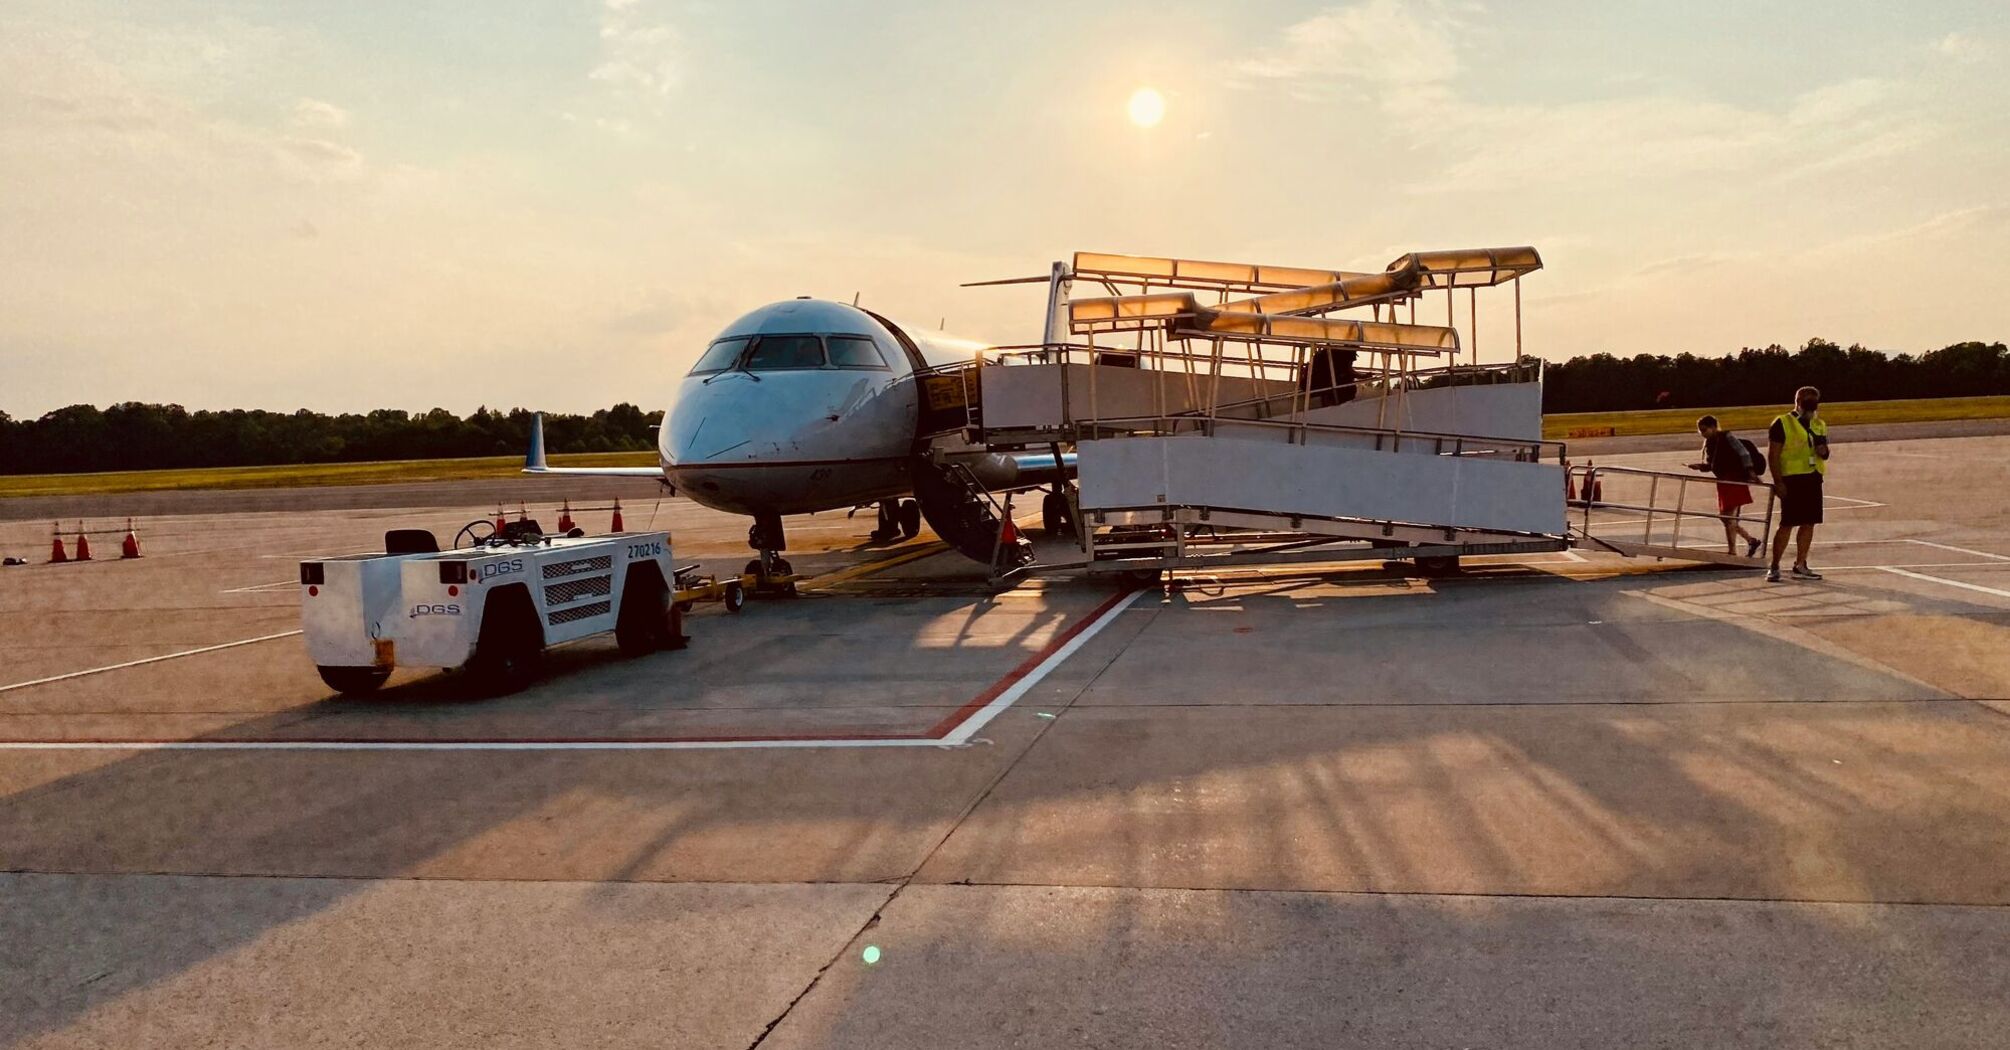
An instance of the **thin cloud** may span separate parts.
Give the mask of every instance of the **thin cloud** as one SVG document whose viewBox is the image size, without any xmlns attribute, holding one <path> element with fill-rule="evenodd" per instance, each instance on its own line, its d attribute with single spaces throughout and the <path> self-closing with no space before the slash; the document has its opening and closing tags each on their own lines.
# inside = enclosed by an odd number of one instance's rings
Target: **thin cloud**
<svg viewBox="0 0 2010 1050">
<path fill-rule="evenodd" d="M 647 95 L 661 96 L 669 94 L 681 82 L 684 53 L 682 33 L 668 23 L 651 17 L 636 0 L 605 0 L 600 17 L 601 62 L 587 74 L 590 79 L 615 87 Z"/>
<path fill-rule="evenodd" d="M 1859 76 L 1816 87 L 1776 107 L 1739 105 L 1662 90 L 1560 103 L 1518 103 L 1478 95 L 1466 82 L 1461 54 L 1476 31 L 1479 7 L 1441 2 L 1400 3 L 1395 0 L 1365 0 L 1329 9 L 1285 28 L 1280 42 L 1233 63 L 1232 81 L 1247 88 L 1273 84 L 1298 97 L 1335 89 L 1353 92 L 1389 120 L 1390 132 L 1417 150 L 1443 151 L 1448 163 L 1407 187 L 1414 193 L 1486 190 L 1565 180 L 1620 180 L 1745 173 L 1777 182 L 1914 150 L 1940 133 L 1939 121 L 1908 97 L 1906 84 Z"/>
<path fill-rule="evenodd" d="M 346 127 L 351 119 L 349 112 L 329 102 L 302 97 L 294 106 L 290 122 L 296 127 L 306 129 L 336 129 Z"/>
<path fill-rule="evenodd" d="M 1939 54 L 1960 63 L 1969 63 L 1978 62 L 1986 56 L 1987 49 L 1981 40 L 1971 34 L 1955 31 L 1947 34 L 1934 43 L 1933 48 Z"/>
<path fill-rule="evenodd" d="M 1458 39 L 1464 9 L 1439 0 L 1405 4 L 1396 0 L 1368 0 L 1362 3 L 1333 7 L 1287 27 L 1278 43 L 1232 64 L 1230 82 L 1243 87 L 1266 82 L 1287 82 L 1303 88 L 1342 83 L 1388 87 L 1412 87 L 1450 82 L 1460 70 Z"/>
<path fill-rule="evenodd" d="M 288 137 L 278 140 L 277 147 L 295 158 L 315 163 L 349 166 L 359 162 L 362 156 L 356 151 L 340 144 L 324 140 L 296 137 Z"/>
</svg>

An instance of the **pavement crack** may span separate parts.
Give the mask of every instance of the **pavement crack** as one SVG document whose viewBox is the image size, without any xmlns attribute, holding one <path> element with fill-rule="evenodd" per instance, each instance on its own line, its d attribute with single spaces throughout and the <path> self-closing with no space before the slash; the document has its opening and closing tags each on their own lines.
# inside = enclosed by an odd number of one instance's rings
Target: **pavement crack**
<svg viewBox="0 0 2010 1050">
<path fill-rule="evenodd" d="M 907 886 L 904 882 L 895 888 L 854 934 L 843 943 L 835 954 L 821 966 L 806 984 L 759 1033 L 747 1046 L 746 1050 L 757 1050 L 790 1014 L 798 1004 L 816 988 L 822 979 L 839 961 L 847 956 L 859 938 L 879 925 L 883 913 Z"/>
<path fill-rule="evenodd" d="M 826 973 L 850 952 L 861 936 L 880 925 L 884 913 L 914 881 L 941 848 L 973 813 L 1058 722 L 1058 718 L 1041 719 L 1039 728 L 1017 754 L 1013 755 L 956 816 L 941 836 L 923 855 L 911 872 L 896 879 L 877 880 L 877 884 L 895 883 L 893 891 L 861 926 L 816 973 L 799 993 L 786 1004 L 779 1014 L 767 1023 L 745 1050 L 757 1050 L 790 1014 L 818 985 Z M 1053 706 L 1063 712 L 1088 690 L 1130 646 L 1127 640 L 1103 663 L 1065 703 Z M 1153 609 L 1153 620 L 1162 612 L 1162 606 Z"/>
</svg>

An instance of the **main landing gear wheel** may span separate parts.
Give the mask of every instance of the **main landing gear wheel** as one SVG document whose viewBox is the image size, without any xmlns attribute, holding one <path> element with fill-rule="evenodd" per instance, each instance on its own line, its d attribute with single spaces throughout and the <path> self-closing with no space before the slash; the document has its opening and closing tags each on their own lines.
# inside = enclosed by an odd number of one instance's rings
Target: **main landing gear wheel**
<svg viewBox="0 0 2010 1050">
<path fill-rule="evenodd" d="M 900 500 L 896 514 L 898 528 L 903 539 L 914 539 L 918 534 L 921 527 L 922 517 L 919 503 L 914 499 Z"/>
<path fill-rule="evenodd" d="M 1057 490 L 1043 495 L 1041 503 L 1041 521 L 1043 533 L 1052 536 L 1074 535 L 1075 525 L 1072 515 L 1072 510 L 1065 495 Z"/>
<path fill-rule="evenodd" d="M 344 696 L 354 696 L 372 693 L 385 683 L 390 673 L 390 669 L 371 666 L 335 666 L 317 665 L 317 671 L 326 685 Z"/>
<path fill-rule="evenodd" d="M 883 500 L 878 503 L 876 513 L 876 526 L 869 536 L 870 541 L 877 543 L 889 542 L 898 538 L 902 532 L 898 505 L 895 501 Z"/>
</svg>

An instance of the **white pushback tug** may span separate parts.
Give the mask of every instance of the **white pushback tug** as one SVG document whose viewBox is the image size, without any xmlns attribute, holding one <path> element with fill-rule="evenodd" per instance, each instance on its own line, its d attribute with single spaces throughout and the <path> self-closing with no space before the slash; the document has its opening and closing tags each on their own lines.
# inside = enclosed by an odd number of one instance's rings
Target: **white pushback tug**
<svg viewBox="0 0 2010 1050">
<path fill-rule="evenodd" d="M 387 531 L 384 552 L 300 562 L 304 637 L 324 683 L 347 696 L 375 691 L 399 665 L 465 670 L 482 692 L 506 692 L 520 687 L 535 675 L 545 647 L 613 630 L 623 652 L 634 655 L 683 646 L 681 594 L 671 590 L 677 580 L 669 532 L 624 532 L 586 538 L 578 529 L 565 536 L 543 536 L 534 520 L 508 522 L 500 529 L 482 519 L 461 528 L 453 549 L 441 551 L 433 533 L 416 528 Z"/>
</svg>

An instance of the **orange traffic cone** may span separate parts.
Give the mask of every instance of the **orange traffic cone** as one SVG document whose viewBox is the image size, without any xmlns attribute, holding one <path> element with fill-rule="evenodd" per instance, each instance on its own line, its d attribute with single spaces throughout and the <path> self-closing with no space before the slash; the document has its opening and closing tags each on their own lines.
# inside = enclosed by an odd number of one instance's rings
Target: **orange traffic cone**
<svg viewBox="0 0 2010 1050">
<path fill-rule="evenodd" d="M 569 533 L 574 526 L 569 507 L 569 499 L 563 503 L 558 521 L 558 529 L 561 534 Z"/>
<path fill-rule="evenodd" d="M 617 498 L 612 508 L 611 531 L 617 533 L 625 531 L 621 507 Z"/>
<path fill-rule="evenodd" d="M 121 545 L 121 559 L 136 559 L 141 557 L 141 548 L 134 528 L 133 521 L 129 518 L 126 532 Z"/>
<path fill-rule="evenodd" d="M 70 561 L 60 531 L 53 531 L 52 548 L 49 563 L 64 563 Z M 59 524 L 56 529 L 60 529 Z"/>
<path fill-rule="evenodd" d="M 1565 476 L 1565 493 L 1567 501 L 1574 501 L 1577 497 L 1576 487 L 1574 478 L 1569 460 L 1564 460 Z"/>
<path fill-rule="evenodd" d="M 92 560 L 88 538 L 80 522 L 75 551 L 74 560 L 79 562 Z"/>
<path fill-rule="evenodd" d="M 496 533 L 501 533 L 505 528 L 507 523 L 505 514 L 499 501 L 498 507 L 495 513 L 494 526 Z"/>
<path fill-rule="evenodd" d="M 1010 516 L 1008 511 L 1003 520 L 1000 535 L 1000 542 L 1006 546 L 1017 542 L 1018 534 L 1016 525 Z"/>
</svg>

